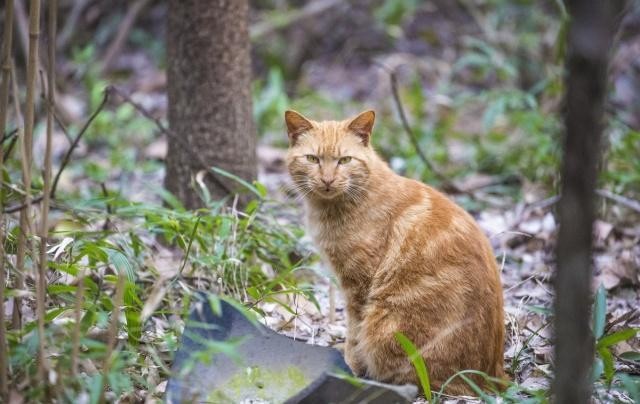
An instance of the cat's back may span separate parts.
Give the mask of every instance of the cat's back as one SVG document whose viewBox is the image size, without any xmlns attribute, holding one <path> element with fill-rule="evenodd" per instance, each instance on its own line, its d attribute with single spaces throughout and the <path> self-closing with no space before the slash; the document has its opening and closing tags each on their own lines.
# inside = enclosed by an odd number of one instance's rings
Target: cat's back
<svg viewBox="0 0 640 404">
<path fill-rule="evenodd" d="M 394 190 L 389 194 L 400 196 L 399 200 L 393 203 L 394 210 L 387 227 L 393 231 L 396 243 L 401 243 L 401 250 L 405 254 L 413 255 L 414 259 L 420 262 L 415 268 L 427 266 L 435 268 L 443 268 L 448 267 L 452 270 L 467 272 L 473 272 L 472 277 L 483 276 L 498 280 L 496 261 L 488 239 L 472 216 L 448 197 L 434 188 L 414 180 L 398 176 L 389 186 Z"/>
</svg>

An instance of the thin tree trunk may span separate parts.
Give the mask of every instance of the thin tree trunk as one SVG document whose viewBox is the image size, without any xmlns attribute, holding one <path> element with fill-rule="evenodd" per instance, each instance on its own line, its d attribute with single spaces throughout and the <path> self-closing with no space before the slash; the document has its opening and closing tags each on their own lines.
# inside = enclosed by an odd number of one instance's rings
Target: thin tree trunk
<svg viewBox="0 0 640 404">
<path fill-rule="evenodd" d="M 562 172 L 562 196 L 559 203 L 559 229 L 558 244 L 556 249 L 558 268 L 555 282 L 556 296 L 555 304 L 556 370 L 554 385 L 555 403 L 588 403 L 590 395 L 590 384 L 589 375 L 594 355 L 594 338 L 589 328 L 590 305 L 592 224 L 594 220 L 594 202 L 600 152 L 600 141 L 603 128 L 608 56 L 615 30 L 615 18 L 622 2 L 610 0 L 587 1 L 573 0 L 566 3 L 572 19 L 568 40 L 566 93 L 565 137 Z"/>
<path fill-rule="evenodd" d="M 4 243 L 5 239 L 4 224 L 4 189 L 0 185 L 0 396 L 6 403 L 8 400 L 8 368 L 6 336 L 5 309 L 5 258 Z M 6 122 L 9 103 L 9 94 L 11 75 L 11 59 L 13 24 L 13 0 L 7 0 L 5 9 L 2 56 L 0 60 L 2 71 L 2 83 L 0 87 L 0 132 L 3 136 L 6 131 Z M 3 172 L 4 161 L 3 148 L 0 144 L 0 172 Z"/>
<path fill-rule="evenodd" d="M 16 285 L 18 289 L 24 289 L 25 255 L 30 252 L 32 243 L 29 238 L 31 234 L 31 171 L 33 147 L 33 135 L 35 112 L 35 95 L 39 49 L 40 21 L 40 0 L 31 0 L 29 12 L 29 45 L 26 84 L 27 84 L 24 121 L 24 133 L 21 144 L 22 177 L 25 194 L 23 200 L 25 207 L 20 213 L 20 228 L 18 244 L 17 269 L 18 273 Z M 16 329 L 21 327 L 21 299 L 15 297 L 13 325 Z"/>
<path fill-rule="evenodd" d="M 51 186 L 52 163 L 51 158 L 52 136 L 54 120 L 55 100 L 55 61 L 57 18 L 57 0 L 49 0 L 48 9 L 48 46 L 47 87 L 47 106 L 46 139 L 44 163 L 44 177 L 43 198 L 41 206 L 41 219 L 39 233 L 40 238 L 39 263 L 37 281 L 37 320 L 39 336 L 39 354 L 38 371 L 42 381 L 46 381 L 45 373 L 47 369 L 45 350 L 46 345 L 45 330 L 45 307 L 46 275 L 48 267 L 47 253 L 48 231 L 49 227 L 48 220 Z"/>
<path fill-rule="evenodd" d="M 196 161 L 205 161 L 209 167 L 216 166 L 247 180 L 255 179 L 256 172 L 255 142 L 256 138 L 252 117 L 251 94 L 250 47 L 248 25 L 248 0 L 170 0 L 168 14 L 168 36 L 167 40 L 169 123 L 171 130 L 184 138 L 191 149 L 191 153 L 185 153 L 174 139 L 170 139 L 165 183 L 168 190 L 178 197 L 187 208 L 194 208 L 202 205 L 199 193 L 194 186 L 196 172 L 209 168 L 199 166 Z M 239 184 L 209 173 L 204 180 L 213 198 L 220 198 L 225 196 Z"/>
</svg>

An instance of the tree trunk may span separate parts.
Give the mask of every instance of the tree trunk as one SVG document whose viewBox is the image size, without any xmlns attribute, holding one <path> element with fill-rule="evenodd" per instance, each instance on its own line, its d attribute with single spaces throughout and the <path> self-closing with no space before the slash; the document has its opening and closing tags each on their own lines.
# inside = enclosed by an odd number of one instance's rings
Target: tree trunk
<svg viewBox="0 0 640 404">
<path fill-rule="evenodd" d="M 556 364 L 554 387 L 555 403 L 588 403 L 590 395 L 590 384 L 589 375 L 594 356 L 594 338 L 589 326 L 590 306 L 592 225 L 594 218 L 594 202 L 600 152 L 600 142 L 604 119 L 604 105 L 606 94 L 606 77 L 609 54 L 615 32 L 615 18 L 622 2 L 609 0 L 597 0 L 589 1 L 573 0 L 566 3 L 572 19 L 568 40 L 566 93 L 565 137 L 562 174 L 562 195 L 559 205 L 559 233 L 556 253 L 558 267 L 556 279 L 555 324 L 556 344 L 555 348 Z"/>
<path fill-rule="evenodd" d="M 194 176 L 200 171 L 216 166 L 246 180 L 253 180 L 256 175 L 256 163 L 255 150 L 256 136 L 252 118 L 251 91 L 250 46 L 248 27 L 248 0 L 170 0 L 168 14 L 168 36 L 167 43 L 169 122 L 170 129 L 183 139 L 170 139 L 166 165 L 165 185 L 188 209 L 203 206 Z M 203 179 L 213 198 L 222 198 L 238 187 L 237 183 L 210 172 Z"/>
</svg>

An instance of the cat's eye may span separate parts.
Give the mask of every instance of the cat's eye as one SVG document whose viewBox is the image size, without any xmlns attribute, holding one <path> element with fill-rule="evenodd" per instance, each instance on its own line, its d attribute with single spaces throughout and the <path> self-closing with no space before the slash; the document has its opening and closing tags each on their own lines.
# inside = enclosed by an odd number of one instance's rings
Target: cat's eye
<svg viewBox="0 0 640 404">
<path fill-rule="evenodd" d="M 319 162 L 319 158 L 317 156 L 311 155 L 306 155 L 306 157 L 307 161 L 313 163 L 317 163 Z"/>
<path fill-rule="evenodd" d="M 339 164 L 345 164 L 350 162 L 352 158 L 353 157 L 347 156 L 343 157 L 341 157 L 338 161 Z"/>
</svg>

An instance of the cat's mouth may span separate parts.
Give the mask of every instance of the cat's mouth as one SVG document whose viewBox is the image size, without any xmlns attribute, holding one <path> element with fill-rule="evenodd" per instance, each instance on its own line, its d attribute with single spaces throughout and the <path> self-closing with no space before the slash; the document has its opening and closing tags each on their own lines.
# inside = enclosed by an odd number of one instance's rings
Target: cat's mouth
<svg viewBox="0 0 640 404">
<path fill-rule="evenodd" d="M 340 192 L 336 187 L 326 186 L 317 188 L 315 194 L 321 198 L 324 199 L 332 199 L 337 196 Z"/>
</svg>

